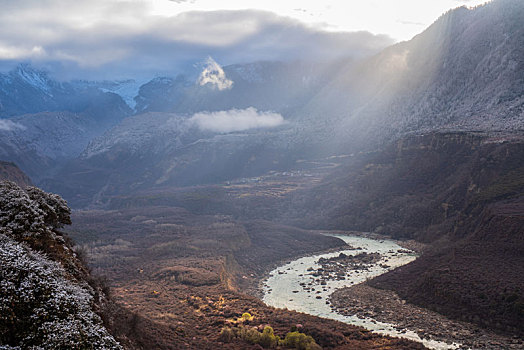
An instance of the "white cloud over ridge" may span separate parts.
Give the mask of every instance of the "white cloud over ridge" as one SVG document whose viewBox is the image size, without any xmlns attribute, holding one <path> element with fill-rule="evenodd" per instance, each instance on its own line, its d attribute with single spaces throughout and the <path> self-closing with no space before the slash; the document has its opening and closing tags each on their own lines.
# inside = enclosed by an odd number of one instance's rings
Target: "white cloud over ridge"
<svg viewBox="0 0 524 350">
<path fill-rule="evenodd" d="M 227 133 L 241 131 L 258 128 L 270 128 L 279 126 L 284 124 L 285 120 L 279 113 L 258 111 L 255 107 L 250 107 L 246 109 L 233 109 L 225 111 L 209 112 L 202 112 L 194 114 L 189 120 L 190 122 L 195 124 L 200 130 L 220 133 Z"/>
<path fill-rule="evenodd" d="M 227 78 L 225 73 L 221 66 L 214 60 L 210 57 L 207 58 L 206 64 L 198 79 L 198 84 L 202 86 L 209 84 L 211 86 L 221 91 L 231 89 L 233 85 L 233 81 Z"/>
<path fill-rule="evenodd" d="M 14 122 L 10 120 L 4 119 L 0 119 L 0 131 L 7 131 L 20 130 L 24 130 L 27 128 L 21 124 Z"/>
</svg>

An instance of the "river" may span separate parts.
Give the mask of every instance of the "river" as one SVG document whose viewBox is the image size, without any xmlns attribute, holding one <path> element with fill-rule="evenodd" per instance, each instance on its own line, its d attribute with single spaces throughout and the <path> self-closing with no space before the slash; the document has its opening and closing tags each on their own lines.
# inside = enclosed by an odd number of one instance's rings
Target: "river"
<svg viewBox="0 0 524 350">
<path fill-rule="evenodd" d="M 374 332 L 390 336 L 407 338 L 422 343 L 427 347 L 433 349 L 456 349 L 460 345 L 420 338 L 416 332 L 404 329 L 397 329 L 394 324 L 390 324 L 379 322 L 370 318 L 359 318 L 355 316 L 345 316 L 333 311 L 327 300 L 329 296 L 337 289 L 361 283 L 395 268 L 406 264 L 416 259 L 417 255 L 413 252 L 402 247 L 390 240 L 378 240 L 352 235 L 328 234 L 346 242 L 353 249 L 347 249 L 335 252 L 300 258 L 277 268 L 273 270 L 263 284 L 264 302 L 270 306 L 302 312 L 321 317 L 328 318 L 363 327 Z M 322 278 L 322 273 L 327 277 L 326 268 L 318 260 L 322 258 L 334 261 L 350 261 L 354 260 L 361 261 L 353 257 L 375 258 L 367 263 L 352 263 L 351 267 L 338 272 L 336 275 L 332 272 L 329 278 Z"/>
</svg>

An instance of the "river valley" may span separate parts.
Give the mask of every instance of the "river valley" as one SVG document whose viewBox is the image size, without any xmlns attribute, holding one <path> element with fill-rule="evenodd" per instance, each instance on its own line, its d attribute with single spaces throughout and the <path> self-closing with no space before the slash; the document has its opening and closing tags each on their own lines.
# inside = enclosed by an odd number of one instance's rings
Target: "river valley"
<svg viewBox="0 0 524 350">
<path fill-rule="evenodd" d="M 517 349 L 519 345 L 511 339 L 489 333 L 467 323 L 453 321 L 431 311 L 408 304 L 393 293 L 374 289 L 362 283 L 369 279 L 406 264 L 416 259 L 418 255 L 413 251 L 403 248 L 393 241 L 382 239 L 378 240 L 354 235 L 330 234 L 345 241 L 349 247 L 341 251 L 299 258 L 273 270 L 263 284 L 263 301 L 268 305 L 298 311 L 363 327 L 374 332 L 390 336 L 407 338 L 419 342 L 432 349 L 444 349 L 471 348 L 494 349 L 500 346 Z M 443 328 L 433 329 L 435 324 L 447 325 Z"/>
<path fill-rule="evenodd" d="M 360 326 L 378 333 L 394 336 L 399 336 L 422 342 L 425 346 L 436 349 L 447 349 L 458 347 L 441 342 L 421 339 L 415 332 L 396 329 L 395 325 L 377 321 L 371 318 L 365 318 L 343 315 L 333 311 L 328 298 L 335 290 L 361 283 L 369 279 L 384 273 L 391 269 L 404 265 L 416 259 L 416 254 L 412 251 L 403 248 L 393 241 L 385 240 L 376 240 L 363 237 L 340 235 L 333 235 L 343 240 L 349 245 L 350 249 L 337 252 L 305 257 L 293 261 L 272 271 L 269 278 L 264 283 L 264 295 L 263 299 L 268 305 L 303 312 L 321 317 L 334 319 L 351 324 Z M 327 269 L 325 264 L 331 261 L 338 265 L 338 269 Z M 336 262 L 352 256 L 354 262 L 343 264 Z M 349 269 L 342 268 L 345 264 Z"/>
</svg>

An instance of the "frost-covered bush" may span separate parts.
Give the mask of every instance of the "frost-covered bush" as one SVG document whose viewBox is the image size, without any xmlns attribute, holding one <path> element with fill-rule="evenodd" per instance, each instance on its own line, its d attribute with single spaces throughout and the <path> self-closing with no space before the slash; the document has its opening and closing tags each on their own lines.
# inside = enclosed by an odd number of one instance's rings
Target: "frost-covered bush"
<svg viewBox="0 0 524 350">
<path fill-rule="evenodd" d="M 48 259 L 17 242 L 12 238 L 0 233 L 0 348 L 19 347 L 23 349 L 122 349 L 102 324 L 100 317 L 92 311 L 92 290 L 82 288 L 66 278 L 65 272 L 59 264 Z"/>
<path fill-rule="evenodd" d="M 27 187 L 25 191 L 13 182 L 7 181 L 0 181 L 0 232 L 10 235 L 17 238 L 31 237 L 35 237 L 68 224 L 71 224 L 70 216 L 71 212 L 66 201 L 57 194 L 47 193 L 36 187 Z"/>
<path fill-rule="evenodd" d="M 44 213 L 44 223 L 50 227 L 60 228 L 71 224 L 71 211 L 66 202 L 63 198 L 56 194 L 45 192 L 39 188 L 30 186 L 25 189 L 30 199 L 37 203 L 39 207 Z"/>
<path fill-rule="evenodd" d="M 45 232 L 47 228 L 45 224 L 45 215 L 39 204 L 31 199 L 19 186 L 12 182 L 8 181 L 0 181 L 0 232 L 18 237 L 22 237 L 37 236 Z"/>
</svg>

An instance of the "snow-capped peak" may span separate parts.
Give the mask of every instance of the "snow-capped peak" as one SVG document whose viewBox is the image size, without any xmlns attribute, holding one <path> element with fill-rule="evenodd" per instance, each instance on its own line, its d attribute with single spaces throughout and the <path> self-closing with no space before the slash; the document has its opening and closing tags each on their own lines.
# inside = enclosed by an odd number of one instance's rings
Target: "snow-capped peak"
<svg viewBox="0 0 524 350">
<path fill-rule="evenodd" d="M 50 82 L 46 72 L 33 69 L 32 67 L 27 64 L 20 64 L 13 73 L 20 78 L 26 83 L 30 85 L 36 89 L 40 90 L 46 93 L 52 97 Z"/>
<path fill-rule="evenodd" d="M 217 89 L 221 91 L 224 90 L 231 89 L 233 85 L 233 81 L 227 78 L 225 73 L 221 66 L 212 58 L 208 57 L 206 61 L 206 65 L 198 78 L 197 83 L 201 86 L 208 84 Z"/>
</svg>

